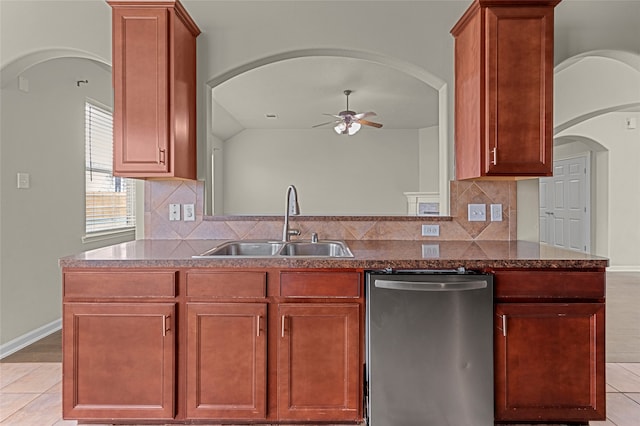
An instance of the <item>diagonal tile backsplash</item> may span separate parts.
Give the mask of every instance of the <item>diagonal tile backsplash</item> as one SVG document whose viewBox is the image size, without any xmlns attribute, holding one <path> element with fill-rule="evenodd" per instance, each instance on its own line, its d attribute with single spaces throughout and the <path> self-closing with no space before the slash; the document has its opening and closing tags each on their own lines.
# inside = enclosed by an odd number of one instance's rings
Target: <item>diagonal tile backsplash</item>
<svg viewBox="0 0 640 426">
<path fill-rule="evenodd" d="M 295 217 L 291 219 L 291 226 L 301 230 L 300 238 L 307 239 L 315 232 L 324 239 L 365 240 L 512 240 L 516 240 L 517 192 L 516 181 L 451 181 L 450 186 L 451 217 L 386 216 L 378 218 L 374 216 L 354 218 L 347 216 L 315 217 Z M 145 239 L 281 239 L 283 218 L 270 216 L 258 217 L 204 217 L 203 212 L 204 186 L 203 182 L 175 180 L 154 180 L 145 182 Z M 196 221 L 190 222 L 168 220 L 169 207 L 171 203 L 196 205 Z M 467 207 L 469 203 L 487 205 L 487 222 L 468 222 L 467 217 Z M 421 230 L 422 224 L 436 224 L 440 226 L 440 237 L 422 237 Z M 490 222 L 490 204 L 502 204 L 503 220 L 499 222 Z"/>
</svg>

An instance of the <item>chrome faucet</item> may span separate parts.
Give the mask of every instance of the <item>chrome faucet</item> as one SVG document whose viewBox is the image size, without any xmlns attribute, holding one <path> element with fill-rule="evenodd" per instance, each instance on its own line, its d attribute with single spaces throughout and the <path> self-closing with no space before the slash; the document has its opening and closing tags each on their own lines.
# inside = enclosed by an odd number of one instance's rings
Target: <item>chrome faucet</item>
<svg viewBox="0 0 640 426">
<path fill-rule="evenodd" d="M 300 235 L 300 230 L 296 229 L 289 229 L 289 215 L 299 215 L 300 211 L 298 202 L 297 197 L 297 191 L 294 185 L 290 185 L 287 189 L 286 194 L 286 206 L 284 218 L 284 223 L 282 239 L 283 242 L 287 242 L 290 241 L 290 235 Z"/>
</svg>

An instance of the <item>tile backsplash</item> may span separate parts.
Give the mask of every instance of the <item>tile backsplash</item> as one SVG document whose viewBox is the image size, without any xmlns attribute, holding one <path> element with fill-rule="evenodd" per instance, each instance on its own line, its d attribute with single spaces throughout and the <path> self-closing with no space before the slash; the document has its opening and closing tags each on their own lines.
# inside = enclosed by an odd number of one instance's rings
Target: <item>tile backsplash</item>
<svg viewBox="0 0 640 426">
<path fill-rule="evenodd" d="M 373 216 L 354 218 L 346 216 L 314 217 L 293 217 L 290 222 L 291 226 L 301 230 L 301 239 L 310 238 L 312 232 L 318 233 L 321 239 L 366 240 L 516 240 L 516 181 L 452 181 L 450 185 L 451 217 L 399 216 L 377 218 Z M 239 217 L 207 217 L 203 216 L 204 196 L 204 183 L 195 181 L 155 180 L 145 182 L 145 239 L 281 239 L 283 220 L 282 216 L 253 217 L 246 219 Z M 168 221 L 169 204 L 196 204 L 196 221 Z M 485 204 L 487 208 L 487 221 L 467 221 L 467 204 Z M 439 224 L 439 236 L 421 236 L 422 224 Z M 502 221 L 491 222 L 490 217 L 490 204 L 502 204 Z"/>
</svg>

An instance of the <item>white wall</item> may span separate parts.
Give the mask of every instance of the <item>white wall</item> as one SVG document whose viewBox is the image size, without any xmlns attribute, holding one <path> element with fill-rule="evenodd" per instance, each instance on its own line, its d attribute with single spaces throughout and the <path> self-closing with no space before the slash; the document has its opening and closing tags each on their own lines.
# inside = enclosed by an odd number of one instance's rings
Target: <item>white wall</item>
<svg viewBox="0 0 640 426">
<path fill-rule="evenodd" d="M 7 64 L 16 63 L 19 58 L 36 52 L 63 49 L 85 52 L 103 59 L 103 62 L 110 63 L 111 55 L 111 8 L 104 0 L 62 1 L 40 0 L 1 0 L 0 5 L 0 66 L 5 74 Z"/>
<path fill-rule="evenodd" d="M 594 253 L 610 258 L 611 270 L 640 271 L 640 175 L 640 80 L 640 55 L 626 52 L 601 52 L 583 53 L 561 64 L 556 68 L 554 109 L 556 146 L 554 150 L 555 158 L 562 159 L 577 153 L 590 151 L 592 155 L 592 180 L 591 184 L 592 216 L 592 249 Z M 534 239 L 536 234 L 530 231 L 537 228 L 537 214 L 527 215 L 520 200 L 527 204 L 526 211 L 533 211 L 533 205 L 537 205 L 538 187 L 527 180 L 518 184 L 518 237 Z M 636 129 L 626 129 L 626 119 L 635 117 L 639 124 Z"/>
<path fill-rule="evenodd" d="M 429 192 L 436 193 L 440 191 L 439 182 L 440 178 L 439 151 L 439 126 L 432 126 L 432 127 L 421 129 L 419 131 L 419 187 L 418 191 L 423 192 Z M 441 167 L 447 167 L 445 164 Z"/>
<path fill-rule="evenodd" d="M 283 214 L 287 185 L 294 184 L 298 190 L 301 213 L 319 215 L 406 214 L 406 199 L 402 192 L 417 191 L 419 186 L 419 145 L 418 130 L 406 130 L 363 129 L 354 136 L 339 136 L 330 128 L 321 130 L 246 130 L 224 142 L 224 198 L 225 214 Z"/>
<path fill-rule="evenodd" d="M 0 232 L 1 258 L 0 343 L 4 344 L 33 330 L 55 321 L 61 317 L 61 274 L 57 263 L 60 257 L 104 245 L 122 241 L 121 239 L 83 245 L 84 225 L 84 101 L 88 97 L 107 105 L 112 105 L 111 74 L 105 67 L 85 59 L 58 59 L 44 62 L 29 69 L 21 75 L 28 80 L 29 93 L 18 90 L 17 80 L 1 89 L 1 153 L 2 211 Z M 27 189 L 16 189 L 16 172 L 30 173 L 31 188 Z M 89 80 L 89 84 L 77 86 L 76 80 Z"/>
<path fill-rule="evenodd" d="M 600 213 L 596 223 L 596 237 L 598 241 L 598 254 L 609 256 L 612 269 L 619 270 L 640 270 L 640 209 L 640 129 L 626 129 L 625 123 L 626 117 L 634 117 L 640 123 L 640 112 L 618 112 L 605 114 L 582 122 L 562 132 L 559 136 L 588 138 L 601 144 L 608 152 L 608 177 L 600 177 L 599 181 L 606 179 L 607 187 L 596 186 L 592 191 L 600 191 L 595 196 L 608 200 L 608 212 Z M 597 232 L 600 226 L 605 227 L 609 232 Z M 606 253 L 601 252 L 605 243 L 608 248 Z M 602 234 L 609 234 L 605 238 Z"/>
</svg>

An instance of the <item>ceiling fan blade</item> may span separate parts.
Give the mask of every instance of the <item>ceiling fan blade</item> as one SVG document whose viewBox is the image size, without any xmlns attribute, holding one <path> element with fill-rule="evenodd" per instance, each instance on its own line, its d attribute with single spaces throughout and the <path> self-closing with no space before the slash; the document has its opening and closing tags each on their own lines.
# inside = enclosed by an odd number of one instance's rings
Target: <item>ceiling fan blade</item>
<svg viewBox="0 0 640 426">
<path fill-rule="evenodd" d="M 341 121 L 339 120 L 334 120 L 336 121 L 331 121 L 320 124 L 318 124 L 311 127 L 314 128 L 324 126 L 329 124 L 333 124 L 338 123 Z"/>
<path fill-rule="evenodd" d="M 365 125 L 374 127 L 379 128 L 383 127 L 383 125 L 379 123 L 373 122 L 366 120 L 361 119 L 356 121 L 359 123 Z"/>
<path fill-rule="evenodd" d="M 361 120 L 362 118 L 374 116 L 378 115 L 374 112 L 365 112 L 363 113 L 359 113 L 354 115 L 354 119 L 357 120 Z"/>
<path fill-rule="evenodd" d="M 339 115 L 332 114 L 326 113 L 321 114 L 324 115 L 334 117 L 341 120 L 343 119 L 343 116 Z"/>
</svg>

